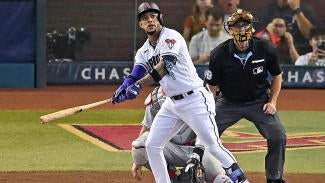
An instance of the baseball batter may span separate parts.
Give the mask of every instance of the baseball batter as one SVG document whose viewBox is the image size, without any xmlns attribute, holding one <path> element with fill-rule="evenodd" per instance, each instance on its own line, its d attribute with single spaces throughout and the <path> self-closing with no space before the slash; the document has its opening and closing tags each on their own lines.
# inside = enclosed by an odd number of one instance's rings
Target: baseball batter
<svg viewBox="0 0 325 183">
<path fill-rule="evenodd" d="M 142 166 L 149 168 L 147 154 L 145 150 L 145 143 L 151 126 L 154 118 L 160 109 L 161 105 L 165 102 L 166 98 L 160 86 L 158 86 L 150 93 L 145 101 L 146 108 L 144 117 L 141 123 L 142 127 L 140 134 L 138 138 L 132 142 L 132 154 L 133 160 L 132 173 L 133 177 L 139 180 Z M 168 166 L 169 171 L 169 175 L 173 182 L 174 183 L 178 182 L 175 172 L 176 167 L 185 167 L 186 163 L 194 149 L 194 145 L 196 137 L 195 133 L 186 125 L 184 125 L 174 138 L 172 138 L 165 146 L 163 150 Z M 212 156 L 209 152 L 205 152 L 202 158 L 202 163 L 205 169 L 206 177 L 205 181 L 208 183 L 232 183 L 231 179 L 227 176 L 219 161 Z"/>
<path fill-rule="evenodd" d="M 198 75 L 189 54 L 187 46 L 185 41 L 180 33 L 176 31 L 163 26 L 163 17 L 158 6 L 154 3 L 143 2 L 138 8 L 138 14 L 139 26 L 146 32 L 148 39 L 144 44 L 137 52 L 135 58 L 135 63 L 131 73 L 124 81 L 122 85 L 115 91 L 113 98 L 113 103 L 117 103 L 136 98 L 139 94 L 143 85 L 150 85 L 157 81 L 166 93 L 166 100 L 161 107 L 154 120 L 147 138 L 146 149 L 148 155 L 149 163 L 157 183 L 170 183 L 166 160 L 163 154 L 163 149 L 166 143 L 174 136 L 178 133 L 185 123 L 196 133 L 204 146 L 213 156 L 219 160 L 226 171 L 234 182 L 248 182 L 245 175 L 238 165 L 236 160 L 230 151 L 223 146 L 219 138 L 218 129 L 215 122 L 215 107 L 213 95 L 208 88 L 203 87 L 203 82 Z M 189 166 L 202 159 L 203 149 L 192 152 Z"/>
<path fill-rule="evenodd" d="M 206 76 L 207 83 L 211 86 L 213 86 L 212 90 L 221 90 L 216 99 L 216 121 L 218 125 L 220 135 L 229 127 L 237 123 L 240 119 L 244 118 L 254 123 L 260 133 L 267 141 L 267 154 L 265 158 L 265 166 L 267 183 L 286 183 L 282 178 L 285 158 L 286 140 L 286 134 L 276 109 L 277 98 L 281 89 L 282 75 L 282 71 L 279 63 L 276 48 L 269 42 L 251 36 L 254 31 L 252 24 L 253 22 L 253 16 L 251 13 L 238 9 L 235 13 L 231 15 L 227 21 L 227 29 L 233 38 L 216 47 L 211 53 L 209 68 L 210 72 Z M 268 80 L 268 72 L 272 75 L 271 84 Z"/>
</svg>

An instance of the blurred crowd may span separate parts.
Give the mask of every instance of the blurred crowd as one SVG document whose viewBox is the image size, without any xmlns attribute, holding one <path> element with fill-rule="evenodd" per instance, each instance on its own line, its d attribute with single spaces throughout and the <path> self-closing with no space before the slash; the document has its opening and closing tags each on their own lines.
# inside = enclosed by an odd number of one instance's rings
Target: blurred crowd
<svg viewBox="0 0 325 183">
<path fill-rule="evenodd" d="M 280 64 L 293 65 L 325 66 L 325 24 L 317 25 L 317 18 L 313 7 L 299 0 L 273 0 L 268 4 L 266 4 L 259 8 L 255 14 L 253 12 L 254 20 L 253 26 L 255 30 L 254 36 L 271 42 L 277 48 Z M 224 28 L 229 16 L 237 10 L 240 6 L 240 0 L 195 0 L 193 7 L 193 12 L 184 19 L 183 26 L 183 36 L 187 42 L 190 54 L 195 64 L 209 64 L 210 55 L 210 51 L 223 42 L 231 37 Z"/>
</svg>

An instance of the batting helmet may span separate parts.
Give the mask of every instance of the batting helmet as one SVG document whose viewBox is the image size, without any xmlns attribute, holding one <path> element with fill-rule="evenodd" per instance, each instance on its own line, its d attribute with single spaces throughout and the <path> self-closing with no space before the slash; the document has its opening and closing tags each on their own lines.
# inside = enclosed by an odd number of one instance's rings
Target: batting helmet
<svg viewBox="0 0 325 183">
<path fill-rule="evenodd" d="M 227 32 L 233 36 L 234 40 L 241 41 L 246 41 L 252 38 L 253 34 L 255 31 L 252 25 L 253 21 L 254 21 L 253 16 L 250 12 L 245 11 L 241 9 L 237 9 L 237 11 L 230 16 L 227 21 L 225 25 L 225 28 Z M 238 30 L 234 30 L 233 28 L 236 23 L 240 21 L 242 21 L 248 23 L 248 27 L 246 29 L 245 27 L 245 32 L 239 32 Z"/>
<path fill-rule="evenodd" d="M 144 13 L 149 12 L 155 12 L 159 14 L 158 16 L 158 20 L 162 25 L 163 23 L 163 19 L 162 14 L 157 4 L 156 4 L 152 2 L 151 3 L 147 2 L 145 2 L 141 3 L 138 7 L 138 12 L 137 16 L 139 21 L 141 17 Z"/>
</svg>

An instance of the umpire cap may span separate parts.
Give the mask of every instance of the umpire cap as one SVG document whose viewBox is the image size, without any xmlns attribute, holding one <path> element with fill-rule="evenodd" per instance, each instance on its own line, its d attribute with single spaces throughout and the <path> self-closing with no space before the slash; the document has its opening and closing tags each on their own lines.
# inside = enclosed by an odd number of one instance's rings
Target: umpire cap
<svg viewBox="0 0 325 183">
<path fill-rule="evenodd" d="M 138 7 L 138 12 L 137 17 L 139 21 L 141 17 L 144 13 L 149 12 L 155 12 L 159 14 L 158 19 L 158 20 L 162 25 L 163 20 L 161 12 L 157 4 L 156 4 L 152 2 L 151 3 L 147 2 L 145 2 L 141 3 Z"/>
</svg>

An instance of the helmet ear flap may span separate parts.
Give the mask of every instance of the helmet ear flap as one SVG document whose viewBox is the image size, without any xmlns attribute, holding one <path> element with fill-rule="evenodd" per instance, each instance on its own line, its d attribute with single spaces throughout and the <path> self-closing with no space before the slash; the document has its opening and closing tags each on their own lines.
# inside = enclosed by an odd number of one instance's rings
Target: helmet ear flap
<svg viewBox="0 0 325 183">
<path fill-rule="evenodd" d="M 161 25 L 163 25 L 163 15 L 164 14 L 160 13 L 158 18 L 160 19 L 158 19 Z"/>
</svg>

